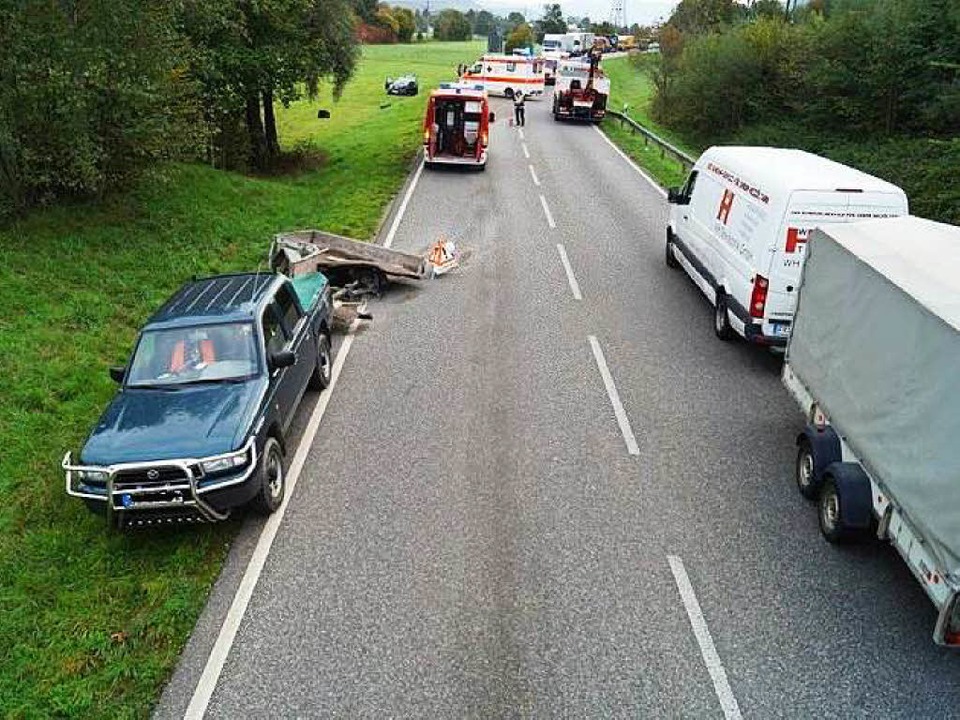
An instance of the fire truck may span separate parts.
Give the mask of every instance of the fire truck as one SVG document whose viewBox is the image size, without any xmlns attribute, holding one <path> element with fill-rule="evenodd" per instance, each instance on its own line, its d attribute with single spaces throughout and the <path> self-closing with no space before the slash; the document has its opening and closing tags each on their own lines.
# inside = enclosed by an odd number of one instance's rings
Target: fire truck
<svg viewBox="0 0 960 720">
<path fill-rule="evenodd" d="M 598 122 L 605 116 L 607 101 L 610 91 L 610 82 L 599 66 L 601 55 L 601 49 L 596 44 L 584 59 L 573 59 L 562 61 L 558 64 L 556 83 L 553 101 L 553 115 L 555 120 L 570 119 L 579 119 Z"/>
<path fill-rule="evenodd" d="M 512 98 L 516 92 L 521 92 L 528 97 L 542 96 L 545 90 L 545 61 L 543 57 L 533 56 L 494 54 L 486 54 L 466 71 L 462 78 L 464 82 L 481 84 L 490 93 Z"/>
<path fill-rule="evenodd" d="M 485 168 L 489 138 L 489 124 L 495 120 L 495 114 L 490 111 L 487 93 L 482 86 L 463 83 L 444 83 L 429 95 L 423 128 L 424 157 L 426 165 L 453 164 Z"/>
</svg>

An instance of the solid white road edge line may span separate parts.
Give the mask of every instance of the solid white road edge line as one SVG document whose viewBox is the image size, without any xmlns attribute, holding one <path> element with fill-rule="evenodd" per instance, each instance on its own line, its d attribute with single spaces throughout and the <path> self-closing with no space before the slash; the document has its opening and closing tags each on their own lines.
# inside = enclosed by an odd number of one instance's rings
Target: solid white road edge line
<svg viewBox="0 0 960 720">
<path fill-rule="evenodd" d="M 530 155 L 529 151 L 525 142 L 521 143 L 522 150 L 526 159 L 530 159 Z"/>
<path fill-rule="evenodd" d="M 533 166 L 534 165 L 528 165 L 535 186 L 539 187 L 541 184 Z"/>
<path fill-rule="evenodd" d="M 618 155 L 622 158 L 642 177 L 663 197 L 667 198 L 667 192 L 653 179 L 645 172 L 610 139 L 598 126 L 594 125 L 594 129 L 603 139 L 607 144 L 611 146 Z"/>
<path fill-rule="evenodd" d="M 541 194 L 539 197 L 549 226 L 552 229 L 556 228 L 556 224 L 553 217 L 546 200 L 545 196 Z"/>
<path fill-rule="evenodd" d="M 702 657 L 713 683 L 716 695 L 727 720 L 741 720 L 742 716 L 736 699 L 729 684 L 725 670 L 716 649 L 698 601 L 681 558 L 676 556 L 668 556 L 667 558 L 674 576 L 681 598 L 700 649 Z"/>
<path fill-rule="evenodd" d="M 266 521 L 238 588 L 184 716 L 187 720 L 201 720 L 205 714 L 251 598 L 266 561 L 307 456 L 326 410 L 343 366 L 351 348 L 360 319 L 356 318 L 351 324 L 333 363 L 330 386 L 321 393 L 287 473 L 285 495 L 281 505 Z"/>
<path fill-rule="evenodd" d="M 596 337 L 591 334 L 588 339 L 615 414 L 616 418 L 630 455 L 639 455 L 639 448 L 620 398 L 605 360 L 602 350 Z"/>
<path fill-rule="evenodd" d="M 410 199 L 417 185 L 425 165 L 425 161 L 422 159 L 405 194 L 383 244 L 383 248 L 390 248 L 394 240 L 397 230 L 402 219 Z"/>
<path fill-rule="evenodd" d="M 565 249 L 562 244 L 557 244 L 557 248 L 559 253 L 562 264 L 565 270 L 571 291 L 575 300 L 582 300 L 581 292 L 577 281 L 575 277 Z"/>
</svg>

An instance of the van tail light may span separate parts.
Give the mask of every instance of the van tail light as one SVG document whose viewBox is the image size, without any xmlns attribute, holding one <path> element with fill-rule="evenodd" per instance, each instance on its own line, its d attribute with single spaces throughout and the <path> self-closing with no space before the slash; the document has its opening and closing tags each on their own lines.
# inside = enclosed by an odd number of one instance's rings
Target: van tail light
<svg viewBox="0 0 960 720">
<path fill-rule="evenodd" d="M 763 318 L 765 313 L 765 306 L 767 298 L 769 283 L 767 279 L 759 275 L 755 275 L 750 303 L 750 316 L 754 318 Z"/>
</svg>

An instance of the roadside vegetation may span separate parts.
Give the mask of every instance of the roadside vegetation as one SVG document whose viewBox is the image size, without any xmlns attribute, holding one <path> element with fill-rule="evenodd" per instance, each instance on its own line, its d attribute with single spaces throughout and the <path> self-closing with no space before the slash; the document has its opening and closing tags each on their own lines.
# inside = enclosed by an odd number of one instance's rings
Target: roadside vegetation
<svg viewBox="0 0 960 720">
<path fill-rule="evenodd" d="M 842 0 L 812 2 L 790 12 L 776 0 L 758 1 L 749 9 L 730 0 L 683 0 L 658 36 L 660 53 L 607 62 L 613 85 L 612 109 L 628 104 L 630 116 L 694 155 L 711 144 L 762 144 L 802 148 L 854 166 L 904 187 L 915 214 L 960 224 L 960 190 L 953 178 L 960 154 L 960 6 L 950 0 Z M 669 185 L 677 179 L 640 152 L 636 158 Z M 608 122 L 610 132 L 633 153 L 636 147 Z"/>
<path fill-rule="evenodd" d="M 384 76 L 415 72 L 424 90 L 450 78 L 459 62 L 469 62 L 484 50 L 479 42 L 366 47 L 355 74 L 334 103 L 332 84 L 323 85 L 315 102 L 305 99 L 277 109 L 277 126 L 288 164 L 283 175 L 249 176 L 195 163 L 163 163 L 149 167 L 127 191 L 108 193 L 100 202 L 77 202 L 31 211 L 0 229 L 0 362 L 5 380 L 0 389 L 0 606 L 0 718 L 146 717 L 191 630 L 221 566 L 238 523 L 127 535 L 107 534 L 104 522 L 65 495 L 59 463 L 66 449 L 77 449 L 114 391 L 106 369 L 125 360 L 138 327 L 159 304 L 190 276 L 258 267 L 273 232 L 315 226 L 359 238 L 369 237 L 404 179 L 420 140 L 423 98 L 388 98 L 383 91 Z M 319 107 L 332 111 L 330 120 L 317 120 Z"/>
</svg>

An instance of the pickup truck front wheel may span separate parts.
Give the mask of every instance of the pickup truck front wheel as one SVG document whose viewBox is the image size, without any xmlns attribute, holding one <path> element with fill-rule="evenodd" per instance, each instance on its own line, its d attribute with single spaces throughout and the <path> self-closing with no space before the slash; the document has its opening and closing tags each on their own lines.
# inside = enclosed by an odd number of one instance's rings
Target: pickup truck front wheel
<svg viewBox="0 0 960 720">
<path fill-rule="evenodd" d="M 273 437 L 269 437 L 265 444 L 261 455 L 260 464 L 255 475 L 259 484 L 257 493 L 251 502 L 252 507 L 260 514 L 269 515 L 278 509 L 284 499 L 286 477 L 282 450 L 278 441 Z"/>
<path fill-rule="evenodd" d="M 329 335 L 323 333 L 319 335 L 318 344 L 318 352 L 317 361 L 310 380 L 310 388 L 316 390 L 322 390 L 326 388 L 330 385 L 332 373 L 332 366 L 331 343 Z"/>
</svg>

